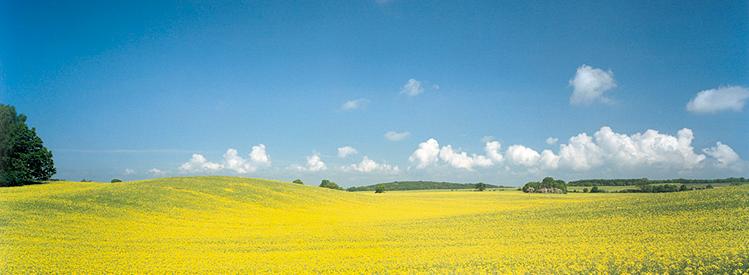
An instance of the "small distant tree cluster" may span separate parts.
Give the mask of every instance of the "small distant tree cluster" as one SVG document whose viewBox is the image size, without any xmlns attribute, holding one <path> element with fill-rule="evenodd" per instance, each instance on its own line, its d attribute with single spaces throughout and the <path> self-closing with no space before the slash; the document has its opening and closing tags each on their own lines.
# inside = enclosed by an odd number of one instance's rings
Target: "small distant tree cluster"
<svg viewBox="0 0 749 275">
<path fill-rule="evenodd" d="M 567 184 L 562 180 L 556 180 L 551 177 L 546 177 L 540 182 L 528 182 L 522 187 L 522 191 L 528 193 L 556 193 L 567 194 Z"/>
<path fill-rule="evenodd" d="M 322 187 L 337 190 L 344 190 L 334 182 L 331 181 L 327 179 L 323 179 L 320 184 L 319 187 Z"/>
<path fill-rule="evenodd" d="M 26 123 L 27 117 L 22 114 L 17 114 L 14 107 L 7 105 L 0 105 L 0 186 L 13 186 L 36 182 L 49 180 L 56 172 L 51 152 L 45 148 L 41 139 L 37 134 L 35 128 L 29 128 Z"/>
<path fill-rule="evenodd" d="M 304 184 L 302 180 L 300 179 L 294 179 L 296 180 L 292 181 L 292 183 L 303 185 Z"/>
<path fill-rule="evenodd" d="M 590 193 L 605 193 L 606 191 L 602 189 L 601 189 L 597 186 L 593 186 L 590 191 Z"/>
<path fill-rule="evenodd" d="M 476 190 L 478 191 L 482 191 L 486 190 L 487 186 L 485 183 L 480 182 L 476 184 Z"/>
<path fill-rule="evenodd" d="M 112 179 L 111 182 L 111 183 L 122 182 L 122 180 L 120 179 L 114 178 L 116 179 Z"/>
<path fill-rule="evenodd" d="M 671 192 L 686 191 L 686 187 L 684 184 L 684 190 L 681 190 L 679 186 L 674 185 L 670 184 L 665 184 L 663 185 L 645 185 L 639 186 L 641 192 L 648 193 L 656 193 Z"/>
<path fill-rule="evenodd" d="M 385 190 L 384 186 L 380 185 L 377 185 L 375 188 L 375 193 L 384 193 L 385 191 Z"/>
</svg>

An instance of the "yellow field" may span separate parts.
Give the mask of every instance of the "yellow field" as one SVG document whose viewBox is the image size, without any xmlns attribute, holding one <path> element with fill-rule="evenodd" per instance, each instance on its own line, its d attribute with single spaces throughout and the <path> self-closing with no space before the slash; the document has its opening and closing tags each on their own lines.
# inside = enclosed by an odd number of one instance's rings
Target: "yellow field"
<svg viewBox="0 0 749 275">
<path fill-rule="evenodd" d="M 565 273 L 598 272 L 622 273 L 657 272 L 747 273 L 749 268 L 749 185 L 665 194 L 605 194 L 529 195 L 514 191 L 494 191 L 352 193 L 272 181 L 224 177 L 197 177 L 160 179 L 113 184 L 66 182 L 0 189 L 0 273 L 55 272 L 142 272 L 365 273 L 431 272 L 436 273 Z"/>
</svg>

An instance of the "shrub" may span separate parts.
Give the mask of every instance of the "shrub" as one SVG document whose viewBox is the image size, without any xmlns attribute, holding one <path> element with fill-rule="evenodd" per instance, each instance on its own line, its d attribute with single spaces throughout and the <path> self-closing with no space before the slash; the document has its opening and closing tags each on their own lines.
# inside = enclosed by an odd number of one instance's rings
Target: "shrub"
<svg viewBox="0 0 749 275">
<path fill-rule="evenodd" d="M 336 183 L 326 179 L 323 179 L 320 184 L 319 187 L 322 187 L 337 190 L 343 190 L 343 188 L 342 188 L 336 184 Z"/>
<path fill-rule="evenodd" d="M 112 179 L 111 182 L 111 183 L 122 182 L 122 180 L 115 178 L 116 179 Z"/>
<path fill-rule="evenodd" d="M 300 179 L 294 179 L 296 180 L 292 181 L 292 183 L 299 184 L 303 185 L 304 184 L 302 180 Z"/>
</svg>

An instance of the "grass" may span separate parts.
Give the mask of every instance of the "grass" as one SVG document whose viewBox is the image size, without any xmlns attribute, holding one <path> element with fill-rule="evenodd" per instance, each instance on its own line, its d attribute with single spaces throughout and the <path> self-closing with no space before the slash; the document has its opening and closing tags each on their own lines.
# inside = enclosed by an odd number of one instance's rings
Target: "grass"
<svg viewBox="0 0 749 275">
<path fill-rule="evenodd" d="M 572 193 L 565 195 L 526 194 L 517 191 L 477 192 L 471 190 L 448 192 L 387 192 L 383 194 L 338 191 L 274 181 L 225 177 L 187 177 L 116 183 L 94 183 L 64 182 L 0 189 L 0 273 L 139 273 L 143 272 L 300 273 L 414 273 L 489 273 L 638 273 L 646 271 L 661 273 L 740 273 L 749 271 L 749 186 L 730 186 L 707 190 L 661 194 L 590 194 Z"/>
</svg>

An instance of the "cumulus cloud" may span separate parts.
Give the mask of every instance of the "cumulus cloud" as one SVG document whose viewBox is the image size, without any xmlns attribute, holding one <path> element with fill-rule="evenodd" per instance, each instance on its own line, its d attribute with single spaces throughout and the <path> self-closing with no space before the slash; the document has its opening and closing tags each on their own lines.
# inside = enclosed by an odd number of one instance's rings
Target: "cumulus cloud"
<svg viewBox="0 0 749 275">
<path fill-rule="evenodd" d="M 224 166 L 218 163 L 210 162 L 201 154 L 193 154 L 190 160 L 179 167 L 180 170 L 184 172 L 207 172 L 216 171 L 222 169 Z"/>
<path fill-rule="evenodd" d="M 408 137 L 411 134 L 408 132 L 403 132 L 389 131 L 384 134 L 384 136 L 385 138 L 390 141 L 399 141 L 404 139 Z"/>
<path fill-rule="evenodd" d="M 160 176 L 166 174 L 165 172 L 161 170 L 156 168 L 151 168 L 153 169 L 148 170 L 148 173 L 155 176 Z"/>
<path fill-rule="evenodd" d="M 125 175 L 130 175 L 135 174 L 135 170 L 130 168 L 126 168 L 123 173 Z"/>
<path fill-rule="evenodd" d="M 486 142 L 485 140 L 485 150 L 487 157 L 488 157 L 493 161 L 499 163 L 497 162 L 501 162 L 504 160 L 504 156 L 500 153 L 501 146 L 500 142 L 491 140 L 487 140 Z"/>
<path fill-rule="evenodd" d="M 526 147 L 522 145 L 510 145 L 505 153 L 506 158 L 510 163 L 527 167 L 536 167 L 541 156 L 538 152 L 530 148 Z"/>
<path fill-rule="evenodd" d="M 681 129 L 674 135 L 666 134 L 650 129 L 640 133 L 628 134 L 614 132 L 610 127 L 603 126 L 592 135 L 582 133 L 569 138 L 567 143 L 559 145 L 558 153 L 547 149 L 540 152 L 526 146 L 518 144 L 509 146 L 503 154 L 500 150 L 501 143 L 487 139 L 484 155 L 472 154 L 453 149 L 451 145 L 440 146 L 436 139 L 431 138 L 419 144 L 418 148 L 408 158 L 418 169 L 430 166 L 444 165 L 467 170 L 498 165 L 504 163 L 500 168 L 509 170 L 522 168 L 528 171 L 553 170 L 575 171 L 580 172 L 601 168 L 625 171 L 635 169 L 656 169 L 666 171 L 691 171 L 702 168 L 708 156 L 718 167 L 740 169 L 747 167 L 735 151 L 728 146 L 719 142 L 713 147 L 703 149 L 701 153 L 693 148 L 694 133 L 689 129 Z"/>
<path fill-rule="evenodd" d="M 240 155 L 236 149 L 232 148 L 227 149 L 223 156 L 223 162 L 221 163 L 210 162 L 202 154 L 193 154 L 191 159 L 179 167 L 181 171 L 189 173 L 204 172 L 213 172 L 221 170 L 227 170 L 242 174 L 254 172 L 260 167 L 271 166 L 271 160 L 266 151 L 266 147 L 263 143 L 252 147 L 248 158 L 246 159 Z"/>
<path fill-rule="evenodd" d="M 550 150 L 547 149 L 542 151 L 539 162 L 542 169 L 546 169 L 551 170 L 557 169 L 559 164 L 560 156 L 559 156 L 555 154 Z"/>
<path fill-rule="evenodd" d="M 410 96 L 415 96 L 420 94 L 423 93 L 424 89 L 422 86 L 422 82 L 415 79 L 410 79 L 402 86 L 401 91 L 401 93 Z"/>
<path fill-rule="evenodd" d="M 364 173 L 380 172 L 389 173 L 396 173 L 400 171 L 399 167 L 383 163 L 378 163 L 370 159 L 365 155 L 360 163 L 348 165 L 341 168 L 345 171 L 354 171 Z"/>
<path fill-rule="evenodd" d="M 676 136 L 662 134 L 655 130 L 650 129 L 642 133 L 637 133 L 630 135 L 615 133 L 610 127 L 602 127 L 592 137 L 582 133 L 570 139 L 568 144 L 561 144 L 560 149 L 560 163 L 565 166 L 578 171 L 584 171 L 606 164 L 610 166 L 631 168 L 645 165 L 666 168 L 673 168 L 681 170 L 688 170 L 698 167 L 706 157 L 704 155 L 696 153 L 691 143 L 694 135 L 690 129 L 682 129 L 678 131 Z"/>
<path fill-rule="evenodd" d="M 570 103 L 576 105 L 584 105 L 593 103 L 599 101 L 605 103 L 611 101 L 603 94 L 617 86 L 612 70 L 606 71 L 586 65 L 583 65 L 578 68 L 574 77 L 568 82 L 573 88 L 573 92 L 570 98 Z"/>
<path fill-rule="evenodd" d="M 345 111 L 349 111 L 361 108 L 365 106 L 369 101 L 369 100 L 363 98 L 359 98 L 361 99 L 350 100 L 343 103 L 340 108 Z"/>
<path fill-rule="evenodd" d="M 717 162 L 717 166 L 723 168 L 730 167 L 734 165 L 739 163 L 741 160 L 738 154 L 730 147 L 720 142 L 716 142 L 716 146 L 708 148 L 703 149 L 703 152 L 709 156 L 714 158 Z"/>
<path fill-rule="evenodd" d="M 465 152 L 457 151 L 453 149 L 451 145 L 448 145 L 441 148 L 439 152 L 439 158 L 446 163 L 455 168 L 460 168 L 472 171 L 473 167 L 485 167 L 493 165 L 492 161 L 488 157 L 481 155 L 473 154 L 469 155 Z"/>
<path fill-rule="evenodd" d="M 558 142 L 558 138 L 553 137 L 549 137 L 544 141 L 549 145 L 553 145 L 557 143 Z"/>
<path fill-rule="evenodd" d="M 345 147 L 341 147 L 337 148 L 337 154 L 339 158 L 346 158 L 347 156 L 357 154 L 358 152 L 356 149 L 350 146 L 343 146 Z"/>
<path fill-rule="evenodd" d="M 409 159 L 412 163 L 415 163 L 417 168 L 423 168 L 441 162 L 455 168 L 472 170 L 476 167 L 486 167 L 491 166 L 496 162 L 501 162 L 504 158 L 499 151 L 501 146 L 499 142 L 495 141 L 488 141 L 485 146 L 486 155 L 470 154 L 469 153 L 453 149 L 452 145 L 440 146 L 436 139 L 431 138 L 424 142 L 420 143 L 418 148 L 413 152 Z"/>
<path fill-rule="evenodd" d="M 686 107 L 688 111 L 695 113 L 714 113 L 722 111 L 733 111 L 737 112 L 742 111 L 747 99 L 749 99 L 749 89 L 738 86 L 730 86 L 726 87 L 720 87 L 716 89 L 711 89 L 698 92 L 696 96 L 691 100 L 688 103 Z"/>
<path fill-rule="evenodd" d="M 325 162 L 322 161 L 319 154 L 315 153 L 311 155 L 306 157 L 306 165 L 304 166 L 298 166 L 300 165 L 295 166 L 295 169 L 302 171 L 314 172 L 327 170 L 327 166 L 326 166 Z"/>
<path fill-rule="evenodd" d="M 431 138 L 426 141 L 419 144 L 418 148 L 413 152 L 409 158 L 409 161 L 416 162 L 417 168 L 424 168 L 438 161 L 440 151 L 439 144 L 435 138 Z"/>
<path fill-rule="evenodd" d="M 271 163 L 270 157 L 267 153 L 266 151 L 266 147 L 263 143 L 255 146 L 254 145 L 251 149 L 250 156 L 250 160 L 256 164 L 261 165 L 270 165 Z"/>
</svg>

